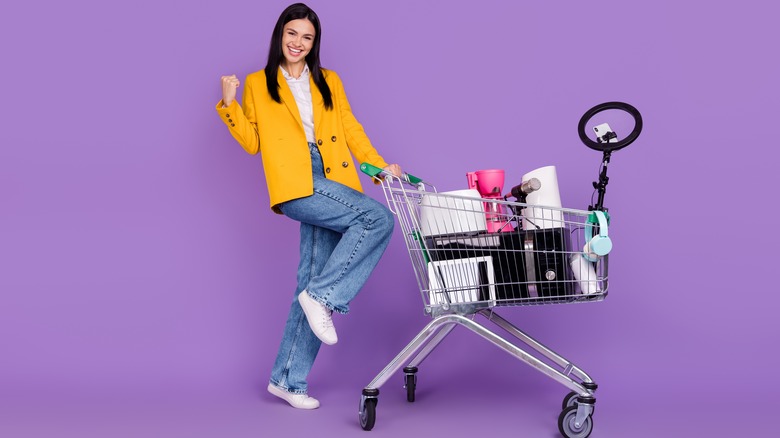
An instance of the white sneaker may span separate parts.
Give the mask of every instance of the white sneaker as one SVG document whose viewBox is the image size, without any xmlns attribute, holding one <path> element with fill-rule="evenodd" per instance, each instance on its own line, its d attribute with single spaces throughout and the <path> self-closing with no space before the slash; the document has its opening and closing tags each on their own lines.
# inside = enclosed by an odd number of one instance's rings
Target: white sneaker
<svg viewBox="0 0 780 438">
<path fill-rule="evenodd" d="M 336 344 L 338 340 L 336 332 L 331 317 L 332 311 L 322 304 L 316 301 L 304 290 L 298 295 L 298 300 L 305 314 L 309 324 L 314 334 L 324 343 L 328 345 Z"/>
<path fill-rule="evenodd" d="M 288 402 L 292 407 L 300 409 L 317 409 L 320 405 L 318 400 L 305 394 L 297 394 L 286 391 L 270 383 L 268 384 L 268 392 Z"/>
</svg>

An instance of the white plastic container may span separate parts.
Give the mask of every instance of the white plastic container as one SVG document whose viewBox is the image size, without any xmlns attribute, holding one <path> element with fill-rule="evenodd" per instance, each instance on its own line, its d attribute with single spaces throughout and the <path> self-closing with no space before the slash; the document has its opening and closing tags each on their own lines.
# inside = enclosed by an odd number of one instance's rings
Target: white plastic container
<svg viewBox="0 0 780 438">
<path fill-rule="evenodd" d="M 601 292 L 602 291 L 601 284 L 596 273 L 595 268 L 592 262 L 588 261 L 584 254 L 576 253 L 570 257 L 570 265 L 573 274 L 579 285 L 582 294 L 588 295 Z"/>
<path fill-rule="evenodd" d="M 523 219 L 522 225 L 524 230 L 556 228 L 564 227 L 563 216 L 562 212 L 555 208 L 561 208 L 561 199 L 559 191 L 556 166 L 546 166 L 534 170 L 523 175 L 522 181 L 528 181 L 535 177 L 540 181 L 541 185 L 540 189 L 529 194 L 526 199 L 526 203 L 531 206 L 522 211 Z"/>
<path fill-rule="evenodd" d="M 450 234 L 475 233 L 487 230 L 486 219 L 484 211 L 484 205 L 478 191 L 473 189 L 426 194 L 422 197 L 420 208 L 420 228 L 423 236 L 432 236 Z M 477 198 L 472 200 L 467 198 Z"/>
</svg>

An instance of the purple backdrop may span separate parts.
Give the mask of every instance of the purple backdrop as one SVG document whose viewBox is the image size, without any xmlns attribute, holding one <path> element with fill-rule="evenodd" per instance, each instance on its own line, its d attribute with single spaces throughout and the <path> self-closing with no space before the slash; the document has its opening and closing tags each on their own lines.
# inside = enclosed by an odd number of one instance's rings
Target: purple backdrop
<svg viewBox="0 0 780 438">
<path fill-rule="evenodd" d="M 236 0 L 232 2 L 140 1 L 117 3 L 78 0 L 18 2 L 3 8 L 2 126 L 0 140 L 0 435 L 9 437 L 66 436 L 244 437 L 328 433 L 350 436 L 361 434 L 355 415 L 360 391 L 427 321 L 399 232 L 348 316 L 336 318 L 341 343 L 323 349 L 311 377 L 311 392 L 324 403 L 315 413 L 292 410 L 264 392 L 294 286 L 297 257 L 297 225 L 269 211 L 260 158 L 244 154 L 214 113 L 220 74 L 245 75 L 263 67 L 271 28 L 287 2 Z M 635 105 L 644 116 L 645 130 L 635 144 L 613 155 L 606 203 L 613 216 L 610 297 L 602 303 L 510 309 L 504 315 L 587 370 L 600 385 L 593 437 L 755 435 L 767 431 L 780 386 L 768 373 L 776 361 L 777 299 L 769 280 L 778 239 L 773 235 L 770 179 L 777 167 L 768 150 L 778 142 L 767 135 L 779 112 L 776 12 L 772 2 L 749 1 L 734 5 L 702 1 L 476 2 L 311 0 L 323 23 L 322 63 L 342 76 L 355 113 L 384 157 L 444 189 L 464 188 L 467 170 L 505 167 L 509 185 L 537 166 L 556 164 L 564 206 L 586 208 L 601 156 L 580 143 L 575 128 L 582 113 L 599 103 L 618 99 Z M 416 404 L 405 402 L 399 375 L 383 387 L 374 436 L 490 433 L 553 438 L 564 388 L 464 330 L 453 334 L 422 367 Z M 367 185 L 369 195 L 383 200 L 380 188 Z M 631 127 L 618 119 L 618 134 Z"/>
</svg>

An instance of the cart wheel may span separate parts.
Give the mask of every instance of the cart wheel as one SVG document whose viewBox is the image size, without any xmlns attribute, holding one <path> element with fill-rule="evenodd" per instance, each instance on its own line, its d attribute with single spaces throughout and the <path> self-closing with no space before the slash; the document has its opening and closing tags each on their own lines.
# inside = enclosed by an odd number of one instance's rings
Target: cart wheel
<svg viewBox="0 0 780 438">
<path fill-rule="evenodd" d="M 575 422 L 577 411 L 577 406 L 570 406 L 562 411 L 559 417 L 558 422 L 559 430 L 564 437 L 569 438 L 587 438 L 591 434 L 593 427 L 593 421 L 591 416 L 588 416 L 580 427 L 575 427 Z"/>
<path fill-rule="evenodd" d="M 374 427 L 376 419 L 376 410 L 377 398 L 368 398 L 365 402 L 364 408 L 359 414 L 359 418 L 360 424 L 363 430 L 370 431 Z"/>
<path fill-rule="evenodd" d="M 416 379 L 416 375 L 412 374 L 405 374 L 405 386 L 407 393 L 407 402 L 415 402 Z"/>
<path fill-rule="evenodd" d="M 578 394 L 577 393 L 572 391 L 565 396 L 562 403 L 562 409 L 565 409 L 571 406 L 577 406 L 577 398 Z M 594 405 L 591 412 L 591 416 L 594 415 L 595 411 L 595 405 Z"/>
<path fill-rule="evenodd" d="M 578 393 L 577 393 L 573 391 L 567 394 L 564 398 L 562 404 L 562 409 L 566 410 L 565 409 L 572 406 L 576 406 Z"/>
</svg>

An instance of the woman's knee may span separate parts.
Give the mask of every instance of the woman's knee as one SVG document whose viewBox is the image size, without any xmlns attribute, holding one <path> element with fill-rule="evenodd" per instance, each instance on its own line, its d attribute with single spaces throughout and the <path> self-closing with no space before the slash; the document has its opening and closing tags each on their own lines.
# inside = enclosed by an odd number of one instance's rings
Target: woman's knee
<svg viewBox="0 0 780 438">
<path fill-rule="evenodd" d="M 384 234 L 391 235 L 394 227 L 395 221 L 394 216 L 390 210 L 379 203 L 376 209 L 371 210 L 370 219 L 371 228 L 381 232 Z"/>
</svg>

